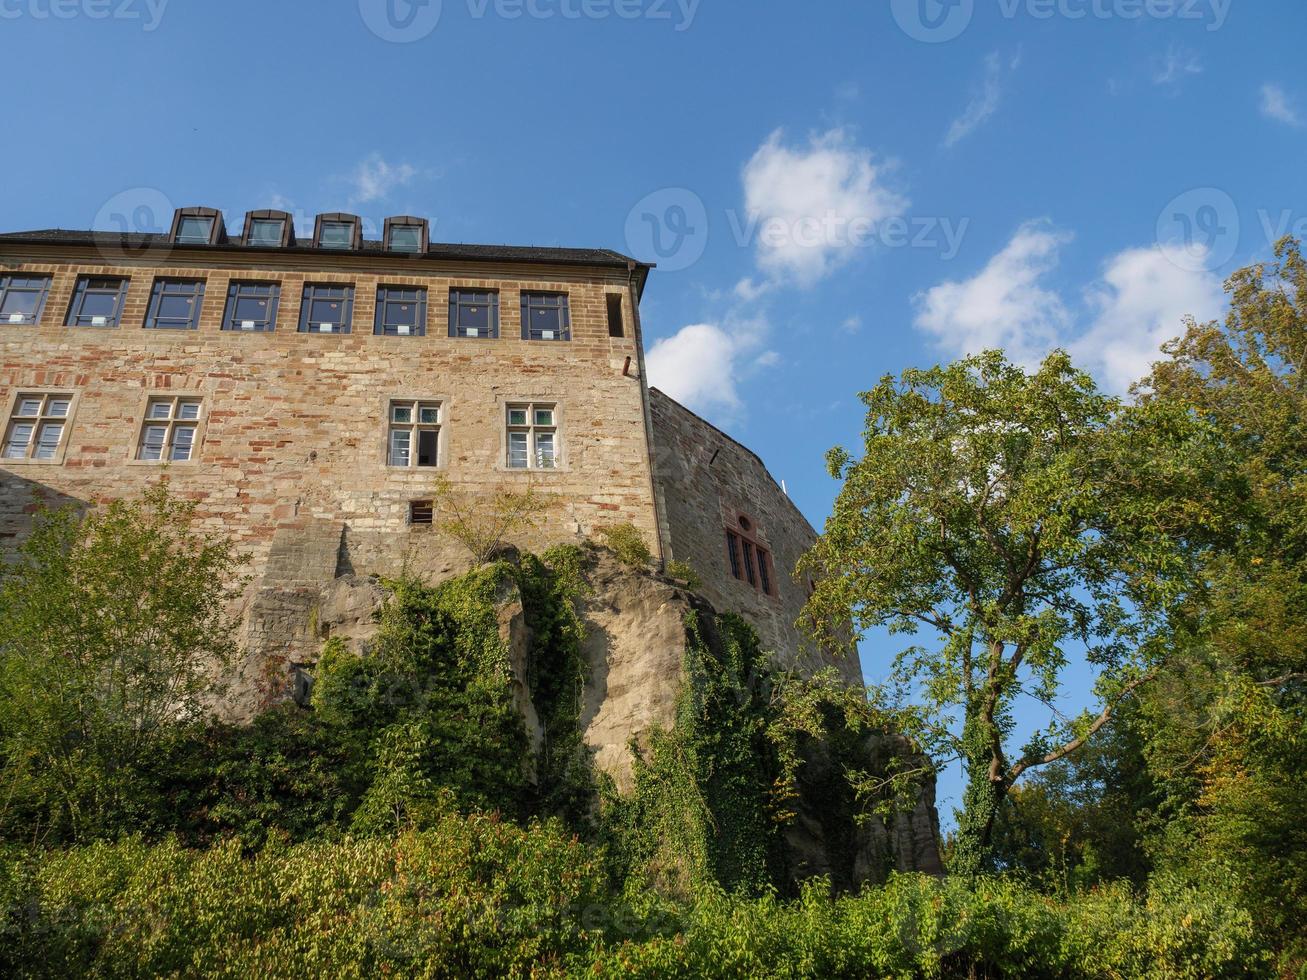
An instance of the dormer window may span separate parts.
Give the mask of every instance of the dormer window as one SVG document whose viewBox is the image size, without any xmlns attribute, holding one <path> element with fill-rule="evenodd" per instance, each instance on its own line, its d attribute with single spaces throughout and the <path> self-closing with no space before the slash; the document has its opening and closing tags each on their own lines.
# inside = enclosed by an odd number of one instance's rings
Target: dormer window
<svg viewBox="0 0 1307 980">
<path fill-rule="evenodd" d="M 353 250 L 360 248 L 361 240 L 358 218 L 354 215 L 342 214 L 328 214 L 318 216 L 315 234 L 315 243 L 320 249 Z"/>
<path fill-rule="evenodd" d="M 173 243 L 195 245 L 219 245 L 223 239 L 224 231 L 220 213 L 212 208 L 183 208 L 175 213 L 171 236 Z"/>
<path fill-rule="evenodd" d="M 425 254 L 428 244 L 428 223 L 423 219 L 406 216 L 389 218 L 385 221 L 384 238 L 387 251 L 404 253 Z"/>
<path fill-rule="evenodd" d="M 250 211 L 246 216 L 244 241 L 247 246 L 266 247 L 282 247 L 292 244 L 292 227 L 291 216 L 284 211 Z"/>
</svg>

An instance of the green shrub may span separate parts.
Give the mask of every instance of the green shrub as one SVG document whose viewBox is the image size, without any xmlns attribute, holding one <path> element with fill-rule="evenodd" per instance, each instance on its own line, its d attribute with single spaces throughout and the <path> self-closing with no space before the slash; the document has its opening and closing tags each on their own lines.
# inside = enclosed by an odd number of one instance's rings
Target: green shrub
<svg viewBox="0 0 1307 980">
<path fill-rule="evenodd" d="M 596 532 L 606 547 L 611 550 L 624 565 L 637 570 L 647 570 L 653 562 L 653 557 L 643 534 L 633 525 L 628 522 L 616 525 L 598 528 Z"/>
<path fill-rule="evenodd" d="M 702 579 L 693 567 L 687 561 L 673 560 L 666 563 L 666 574 L 672 579 L 686 583 L 687 587 L 692 591 L 696 591 L 702 588 Z"/>
</svg>

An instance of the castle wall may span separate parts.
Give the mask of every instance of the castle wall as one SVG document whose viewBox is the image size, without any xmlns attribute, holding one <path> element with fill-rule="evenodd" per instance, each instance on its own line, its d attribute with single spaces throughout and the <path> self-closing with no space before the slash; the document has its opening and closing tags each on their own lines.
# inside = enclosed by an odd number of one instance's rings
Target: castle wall
<svg viewBox="0 0 1307 980">
<path fill-rule="evenodd" d="M 53 275 L 52 290 L 37 326 L 0 324 L 0 410 L 8 414 L 18 393 L 58 391 L 76 396 L 62 457 L 53 463 L 0 459 L 0 542 L 11 546 L 28 532 L 37 504 L 134 496 L 165 474 L 177 492 L 197 502 L 199 527 L 229 536 L 251 557 L 246 635 L 256 641 L 285 634 L 286 596 L 267 596 L 266 589 L 322 586 L 338 573 L 395 574 L 404 567 L 436 577 L 462 571 L 470 562 L 465 550 L 424 526 L 409 526 L 410 501 L 430 498 L 438 474 L 459 492 L 488 496 L 498 488 L 534 488 L 548 504 L 539 529 L 514 541 L 534 549 L 587 536 L 598 526 L 630 522 L 654 539 L 656 530 L 641 380 L 624 369 L 638 338 L 608 336 L 607 295 L 622 294 L 631 325 L 629 287 L 623 270 L 458 265 L 369 257 L 221 255 L 107 263 L 95 252 L 8 255 L 0 242 L 5 272 Z M 166 394 L 200 395 L 204 407 L 192 461 L 163 465 L 135 459 L 148 397 Z M 436 399 L 443 405 L 439 469 L 387 466 L 388 403 L 391 398 Z M 505 402 L 547 402 L 557 405 L 562 460 L 557 470 L 508 469 L 505 446 Z M 63 326 L 76 279 L 86 274 L 131 276 L 124 315 L 117 329 Z M 203 277 L 207 288 L 198 330 L 142 329 L 155 276 Z M 267 334 L 220 330 L 230 279 L 280 281 L 278 329 Z M 298 333 L 304 281 L 354 283 L 355 303 L 352 334 Z M 378 284 L 428 288 L 427 334 L 413 337 L 373 336 L 375 294 Z M 450 285 L 500 290 L 500 337 L 493 340 L 448 337 L 447 297 Z M 519 294 L 525 288 L 569 293 L 572 341 L 548 342 L 521 340 Z"/>
<path fill-rule="evenodd" d="M 765 648 L 788 655 L 798 654 L 800 666 L 810 669 L 834 664 L 850 683 L 862 684 L 861 669 L 855 652 L 830 660 L 808 646 L 795 626 L 810 592 L 807 584 L 793 575 L 799 559 L 817 539 L 815 531 L 755 454 L 658 390 L 652 388 L 650 395 L 662 532 L 669 547 L 668 558 L 689 562 L 703 582 L 700 592 L 719 610 L 738 612 L 755 625 Z M 770 592 L 764 591 L 761 573 L 755 568 L 753 585 L 742 567 L 737 578 L 729 555 L 728 530 L 742 544 L 749 540 L 768 551 L 773 569 Z M 745 560 L 740 552 L 736 568 Z"/>
</svg>

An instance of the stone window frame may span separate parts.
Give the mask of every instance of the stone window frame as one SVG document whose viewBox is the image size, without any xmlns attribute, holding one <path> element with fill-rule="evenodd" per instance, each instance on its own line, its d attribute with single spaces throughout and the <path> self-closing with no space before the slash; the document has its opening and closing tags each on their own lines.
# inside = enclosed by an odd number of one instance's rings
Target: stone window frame
<svg viewBox="0 0 1307 980">
<path fill-rule="evenodd" d="M 300 319 L 297 332 L 329 336 L 347 335 L 352 333 L 356 288 L 354 283 L 305 282 L 301 294 Z M 309 319 L 309 314 L 312 308 L 313 290 L 341 290 L 345 295 L 339 299 L 345 305 L 344 316 L 340 328 L 327 331 L 312 329 L 313 323 Z M 323 297 L 330 301 L 337 297 Z"/>
<path fill-rule="evenodd" d="M 498 412 L 499 452 L 496 469 L 504 473 L 537 475 L 569 472 L 571 468 L 569 441 L 565 434 L 567 427 L 567 413 L 562 399 L 555 395 L 525 395 L 518 397 L 500 396 L 495 400 Z M 551 469 L 534 465 L 534 431 L 537 427 L 550 429 L 555 435 L 555 464 Z M 515 467 L 509 465 L 509 432 L 528 430 L 528 467 Z M 530 424 L 526 426 L 510 426 L 509 421 L 509 409 L 527 407 Z M 536 408 L 553 410 L 555 423 L 551 426 L 536 426 L 533 421 Z"/>
<path fill-rule="evenodd" d="M 0 308 L 12 292 L 32 293 L 36 291 L 33 283 L 42 282 L 35 308 L 30 320 L 24 318 L 17 320 L 10 319 L 17 313 L 0 317 L 0 326 L 36 326 L 40 324 L 52 290 L 53 276 L 47 273 L 7 273 L 0 276 Z"/>
<path fill-rule="evenodd" d="M 779 583 L 775 568 L 774 551 L 760 532 L 756 521 L 744 512 L 735 511 L 727 522 L 725 532 L 727 555 L 727 569 L 732 578 L 748 586 L 763 595 L 773 598 L 779 598 Z"/>
<path fill-rule="evenodd" d="M 10 393 L 5 406 L 3 420 L 4 425 L 0 435 L 4 439 L 0 444 L 0 457 L 7 448 L 10 430 L 17 420 L 15 416 L 20 400 L 31 398 L 42 398 L 40 415 L 36 416 L 37 426 L 33 433 L 34 438 L 29 443 L 29 456 L 22 458 L 0 458 L 1 465 L 8 467 L 37 465 L 44 466 L 60 466 L 64 463 L 76 414 L 80 400 L 80 390 L 54 386 L 20 386 Z M 38 443 L 40 426 L 46 422 L 58 420 L 63 423 L 60 441 L 54 455 L 48 459 L 36 459 L 31 454 Z M 70 402 L 67 414 L 62 419 L 44 414 L 47 403 L 55 398 L 66 398 Z"/>
<path fill-rule="evenodd" d="M 629 319 L 626 308 L 626 295 L 624 291 L 610 289 L 605 291 L 606 320 L 607 332 L 609 340 L 622 340 L 628 338 L 629 330 L 627 324 Z"/>
<path fill-rule="evenodd" d="M 115 275 L 81 274 L 76 278 L 65 322 L 70 327 L 97 329 L 115 329 L 121 326 L 131 280 L 129 276 Z M 105 323 L 80 323 L 84 319 L 95 319 L 83 313 L 87 295 L 92 293 L 96 295 L 116 295 L 113 315 L 104 317 Z M 117 289 L 111 290 L 103 285 L 110 282 L 117 282 Z"/>
<path fill-rule="evenodd" d="M 271 333 L 276 331 L 280 309 L 281 283 L 276 281 L 262 280 L 233 279 L 229 283 L 221 330 L 235 332 L 258 332 Z M 262 299 L 268 302 L 267 316 L 264 321 L 241 321 L 241 325 L 236 325 L 235 314 L 240 299 Z M 255 292 L 245 292 L 248 290 L 269 290 L 265 296 Z M 249 322 L 255 325 L 247 328 L 242 325 Z"/>
<path fill-rule="evenodd" d="M 418 475 L 442 471 L 447 468 L 448 456 L 449 424 L 451 400 L 450 396 L 407 392 L 382 397 L 379 416 L 382 422 L 382 464 L 389 475 Z M 407 465 L 391 464 L 391 444 L 392 432 L 397 428 L 407 428 L 414 433 L 433 428 L 437 429 L 437 462 L 435 466 L 419 466 L 415 461 L 414 443 L 410 440 L 410 461 Z M 425 425 L 416 419 L 411 423 L 397 423 L 392 420 L 394 407 L 409 404 L 418 409 L 424 406 L 437 406 L 439 411 L 437 423 Z"/>
<path fill-rule="evenodd" d="M 129 450 L 128 465 L 148 467 L 175 466 L 189 467 L 198 463 L 207 429 L 209 415 L 207 393 L 197 390 L 146 390 L 138 404 L 136 420 L 136 435 Z M 165 458 L 154 460 L 139 458 L 144 442 L 146 427 L 165 420 L 149 418 L 151 403 L 170 399 L 174 405 L 170 418 L 165 422 L 168 428 L 163 448 L 170 453 L 173 445 L 173 433 L 179 422 L 194 428 L 189 459 L 183 460 L 173 460 Z M 176 404 L 182 401 L 199 403 L 199 414 L 196 420 L 181 419 L 176 417 Z"/>
<path fill-rule="evenodd" d="M 150 299 L 143 327 L 144 329 L 170 331 L 198 331 L 208 282 L 203 278 L 190 277 L 156 276 L 151 287 Z M 180 291 L 182 287 L 190 287 L 189 301 L 191 305 L 189 321 L 184 325 L 159 325 L 160 308 L 163 300 L 170 290 L 174 291 L 173 295 L 186 295 Z"/>
</svg>

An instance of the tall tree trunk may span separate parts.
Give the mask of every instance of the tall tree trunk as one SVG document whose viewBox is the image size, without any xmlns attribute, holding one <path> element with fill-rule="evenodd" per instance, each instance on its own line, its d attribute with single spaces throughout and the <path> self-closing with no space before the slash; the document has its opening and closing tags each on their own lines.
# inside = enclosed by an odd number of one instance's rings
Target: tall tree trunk
<svg viewBox="0 0 1307 980">
<path fill-rule="evenodd" d="M 992 831 L 1004 791 L 1002 786 L 990 777 L 993 758 L 992 723 L 985 720 L 978 699 L 968 706 L 963 735 L 963 749 L 967 780 L 950 867 L 952 873 L 966 878 L 994 871 L 992 848 Z"/>
</svg>

